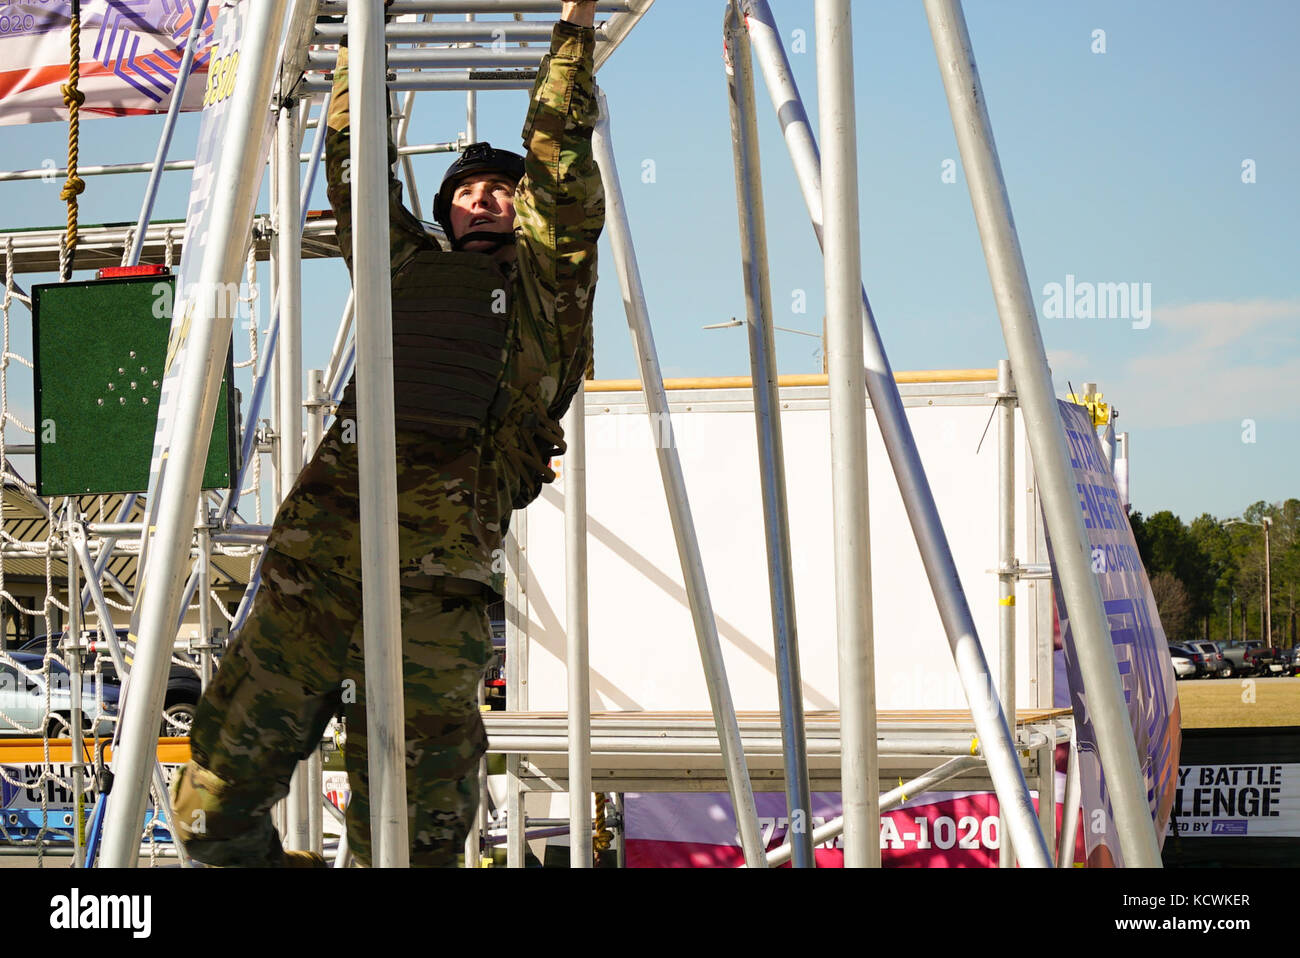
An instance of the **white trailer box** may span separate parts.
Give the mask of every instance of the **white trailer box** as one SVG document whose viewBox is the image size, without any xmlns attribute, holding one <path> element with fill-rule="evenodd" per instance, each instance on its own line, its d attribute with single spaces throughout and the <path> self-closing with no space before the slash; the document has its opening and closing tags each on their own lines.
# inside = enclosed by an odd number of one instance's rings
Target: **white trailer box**
<svg viewBox="0 0 1300 958">
<path fill-rule="evenodd" d="M 611 384 L 591 383 L 586 401 L 591 699 L 592 710 L 708 710 L 710 705 L 653 442 L 671 437 L 666 423 L 650 423 L 641 391 L 610 391 Z M 752 391 L 744 386 L 670 389 L 672 431 L 680 456 L 736 710 L 777 710 L 778 702 Z M 947 377 L 964 381 L 911 381 L 943 376 L 900 376 L 904 403 L 993 676 L 999 676 L 997 551 L 998 425 L 993 421 L 997 377 L 990 370 Z M 879 710 L 966 709 L 966 703 L 907 516 L 873 415 L 868 414 L 871 565 L 877 704 Z M 837 709 L 836 639 L 828 392 L 824 377 L 800 377 L 813 385 L 784 385 L 780 390 L 798 636 L 806 710 Z M 518 525 L 523 573 L 514 584 L 508 618 L 518 631 L 524 709 L 562 712 L 566 707 L 565 642 L 564 469 L 555 483 L 546 487 Z M 1015 643 L 1017 708 L 1049 707 L 1053 704 L 1051 616 L 1045 584 L 1030 581 L 1018 588 Z M 1016 410 L 1015 541 L 1019 563 L 1046 562 L 1022 423 Z"/>
</svg>

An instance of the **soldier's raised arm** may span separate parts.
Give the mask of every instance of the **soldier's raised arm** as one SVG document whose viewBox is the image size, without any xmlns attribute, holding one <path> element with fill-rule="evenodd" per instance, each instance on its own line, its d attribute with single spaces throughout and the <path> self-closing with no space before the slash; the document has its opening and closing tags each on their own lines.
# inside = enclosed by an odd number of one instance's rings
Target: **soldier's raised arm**
<svg viewBox="0 0 1300 958">
<path fill-rule="evenodd" d="M 350 127 L 348 65 L 348 48 L 344 44 L 340 49 L 334 76 L 327 125 L 325 149 L 325 162 L 327 177 L 327 194 L 336 219 L 336 235 L 343 258 L 350 272 L 352 268 L 352 237 Z M 392 270 L 396 272 L 419 250 L 438 248 L 436 242 L 402 202 L 402 186 L 392 171 L 398 155 L 389 133 L 388 145 L 389 213 Z"/>
<path fill-rule="evenodd" d="M 522 134 L 526 149 L 525 172 L 515 199 L 520 274 L 528 297 L 534 301 L 533 315 L 549 328 L 540 329 L 546 348 L 555 350 L 562 373 L 554 411 L 561 412 L 587 368 L 592 348 L 591 324 L 597 242 L 604 223 L 604 197 L 600 172 L 593 158 L 591 140 L 598 109 L 594 82 L 595 2 L 564 3 L 563 16 L 553 30 L 550 52 L 541 65 Z"/>
</svg>

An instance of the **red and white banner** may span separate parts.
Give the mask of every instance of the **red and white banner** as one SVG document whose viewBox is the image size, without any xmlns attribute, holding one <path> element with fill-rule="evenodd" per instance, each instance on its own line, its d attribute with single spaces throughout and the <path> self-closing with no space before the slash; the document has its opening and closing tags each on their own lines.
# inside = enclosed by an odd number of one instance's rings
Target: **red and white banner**
<svg viewBox="0 0 1300 958">
<path fill-rule="evenodd" d="M 79 90 L 87 97 L 79 112 L 84 116 L 116 116 L 165 113 L 170 106 L 196 7 L 205 15 L 181 109 L 201 110 L 208 96 L 205 82 L 195 80 L 196 75 L 207 76 L 215 23 L 223 3 L 198 0 L 83 0 L 81 7 Z M 0 0 L 0 126 L 68 119 L 60 86 L 68 81 L 72 0 Z"/>
<path fill-rule="evenodd" d="M 929 792 L 881 815 L 880 847 L 883 867 L 952 867 L 987 868 L 997 867 L 1001 834 L 998 799 L 993 793 Z M 744 862 L 729 797 L 724 793 L 626 794 L 627 866 L 631 867 L 740 867 Z M 759 823 L 768 851 L 784 843 L 788 829 L 784 793 L 755 793 Z M 813 829 L 840 815 L 839 793 L 813 793 L 810 822 Z M 837 838 L 813 849 L 817 867 L 843 867 L 842 839 Z M 1056 816 L 1059 831 L 1062 814 L 1063 775 L 1058 774 Z M 1075 862 L 1083 862 L 1084 853 L 1081 833 L 1076 835 Z"/>
</svg>

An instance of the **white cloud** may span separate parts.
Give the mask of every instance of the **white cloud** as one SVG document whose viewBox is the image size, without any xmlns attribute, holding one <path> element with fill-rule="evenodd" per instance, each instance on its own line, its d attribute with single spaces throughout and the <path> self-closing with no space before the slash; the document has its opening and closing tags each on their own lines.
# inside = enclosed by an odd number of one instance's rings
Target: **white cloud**
<svg viewBox="0 0 1300 958">
<path fill-rule="evenodd" d="M 1075 376 L 1081 373 L 1087 374 L 1090 361 L 1087 356 L 1077 351 L 1066 349 L 1048 349 L 1046 353 L 1049 366 L 1055 378 L 1059 379 L 1070 376 Z"/>
<path fill-rule="evenodd" d="M 1162 351 L 1132 358 L 1123 364 L 1120 377 L 1107 383 L 1127 422 L 1149 428 L 1231 421 L 1244 417 L 1297 418 L 1295 390 L 1300 378 L 1300 300 L 1259 300 L 1241 303 L 1209 302 L 1154 309 L 1152 327 L 1174 341 Z"/>
</svg>

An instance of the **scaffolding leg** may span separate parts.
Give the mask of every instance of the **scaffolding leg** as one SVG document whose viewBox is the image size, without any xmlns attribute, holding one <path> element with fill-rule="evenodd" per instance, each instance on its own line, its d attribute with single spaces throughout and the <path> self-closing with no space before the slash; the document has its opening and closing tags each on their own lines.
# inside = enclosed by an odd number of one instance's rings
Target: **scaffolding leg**
<svg viewBox="0 0 1300 958">
<path fill-rule="evenodd" d="M 1038 775 L 1037 787 L 1039 796 L 1038 815 L 1040 826 L 1049 850 L 1056 849 L 1055 756 L 1056 735 L 1054 726 L 1043 727 L 1048 742 L 1038 750 Z"/>
<path fill-rule="evenodd" d="M 506 545 L 508 567 L 512 573 L 508 580 L 505 606 L 507 619 L 506 651 L 507 711 L 526 711 L 528 707 L 528 575 L 527 550 L 528 511 L 514 513 Z M 522 764 L 525 756 L 518 753 L 505 754 L 506 781 L 507 868 L 523 868 L 525 863 L 524 802 L 521 781 Z"/>
<path fill-rule="evenodd" d="M 672 524 L 701 655 L 714 718 L 745 859 L 751 867 L 766 867 L 765 846 L 757 821 L 756 807 L 719 641 L 678 452 L 672 434 L 670 414 L 632 240 L 611 141 L 608 106 L 603 93 L 599 93 L 600 114 L 592 144 L 605 182 L 606 220 L 647 401 L 652 423 L 666 424 L 666 428 L 652 429 Z"/>
<path fill-rule="evenodd" d="M 1006 717 L 1002 713 L 992 677 L 921 460 L 864 288 L 860 291 L 867 390 L 922 559 L 968 703 L 989 764 L 990 774 L 1001 803 L 1006 830 L 1017 834 L 1020 847 L 1036 850 L 1026 861 L 1046 868 L 1051 862 L 1035 820 L 1033 806 Z M 742 0 L 751 40 L 779 119 L 817 238 L 822 243 L 823 197 L 820 154 L 787 58 L 766 0 Z"/>
<path fill-rule="evenodd" d="M 831 456 L 842 757 L 841 772 L 844 830 L 844 860 L 846 867 L 876 867 L 880 865 L 874 664 L 872 626 L 867 485 L 865 386 L 860 309 L 860 251 L 851 15 L 848 0 L 817 0 L 815 11 L 817 70 L 821 128 L 827 148 L 822 157 L 822 175 L 827 194 L 840 200 L 826 215 L 824 257 L 831 430 Z"/>
<path fill-rule="evenodd" d="M 1081 787 L 1074 721 L 1069 719 L 1070 733 L 1069 750 L 1064 791 L 1061 834 L 1058 847 L 1057 868 L 1073 868 L 1081 803 Z"/>
<path fill-rule="evenodd" d="M 1161 861 L 1150 808 L 1098 583 L 1091 569 L 1091 550 L 1076 496 L 1063 424 L 1052 384 L 1041 333 L 964 16 L 957 0 L 925 0 L 925 7 L 1014 375 L 1062 590 L 1069 614 L 1120 845 L 1115 859 L 1130 867 L 1160 867 Z"/>
<path fill-rule="evenodd" d="M 752 386 L 754 397 L 775 654 L 784 761 L 788 821 L 794 844 L 793 863 L 796 868 L 815 867 L 811 829 L 811 796 L 807 762 L 801 672 L 798 647 L 780 407 L 767 254 L 767 243 L 759 155 L 752 65 L 748 38 L 735 3 L 730 4 L 724 16 L 733 145 L 748 323 Z"/>
<path fill-rule="evenodd" d="M 130 674 L 125 662 L 112 617 L 98 578 L 91 573 L 100 566 L 91 559 L 83 527 L 78 523 L 71 526 L 69 543 L 81 568 L 86 574 L 86 587 L 93 604 L 115 668 L 122 681 L 124 692 Z M 84 861 L 88 868 L 94 865 L 101 843 L 109 794 L 101 794 L 93 815 L 86 841 L 86 853 Z M 171 827 L 173 813 L 163 771 L 155 750 L 152 760 L 152 781 L 161 798 L 163 814 Z M 180 841 L 173 841 L 181 867 L 192 867 L 190 858 Z M 115 730 L 114 747 L 121 730 L 120 722 Z"/>
<path fill-rule="evenodd" d="M 570 826 L 570 867 L 592 868 L 593 850 L 590 809 L 592 791 L 590 681 L 588 637 L 586 462 L 585 435 L 585 389 L 580 386 L 573 398 L 564 428 L 568 444 L 563 466 L 566 546 L 566 641 L 568 712 L 568 755 Z"/>
<path fill-rule="evenodd" d="M 160 437 L 165 444 L 159 467 L 151 485 L 148 551 L 137 592 L 136 643 L 133 691 L 125 700 L 121 746 L 114 756 L 115 796 L 107 811 L 102 859 L 107 867 L 131 867 L 137 863 L 151 767 L 156 760 L 157 720 L 161 713 L 179 603 L 206 450 L 206 437 L 191 429 L 178 428 Z M 210 232 L 200 276 L 200 289 L 216 290 L 240 275 L 262 161 L 260 133 L 276 69 L 276 42 L 286 15 L 287 0 L 268 0 L 249 9 L 242 45 L 242 78 L 228 107 L 232 147 L 219 165 L 212 191 Z M 200 297 L 194 306 L 178 372 L 172 422 L 179 424 L 211 421 L 217 401 L 223 363 L 233 319 L 207 297 Z"/>
<path fill-rule="evenodd" d="M 1015 609 L 1016 594 L 1015 557 L 1015 494 L 1014 451 L 1015 434 L 1014 405 L 1010 364 L 1008 360 L 1000 360 L 998 366 L 998 542 L 999 648 L 1001 702 L 1004 715 L 1013 720 L 1016 712 Z M 1000 834 L 998 866 L 1002 869 L 1015 866 L 1014 843 L 1009 832 L 1003 829 Z"/>
<path fill-rule="evenodd" d="M 352 188 L 357 334 L 357 416 L 367 427 L 357 432 L 363 573 L 363 639 L 365 659 L 372 842 L 375 867 L 408 867 L 409 859 L 403 669 L 398 571 L 397 497 L 390 255 L 388 221 L 388 178 L 383 9 L 367 0 L 348 0 L 348 20 L 351 28 Z"/>
</svg>

